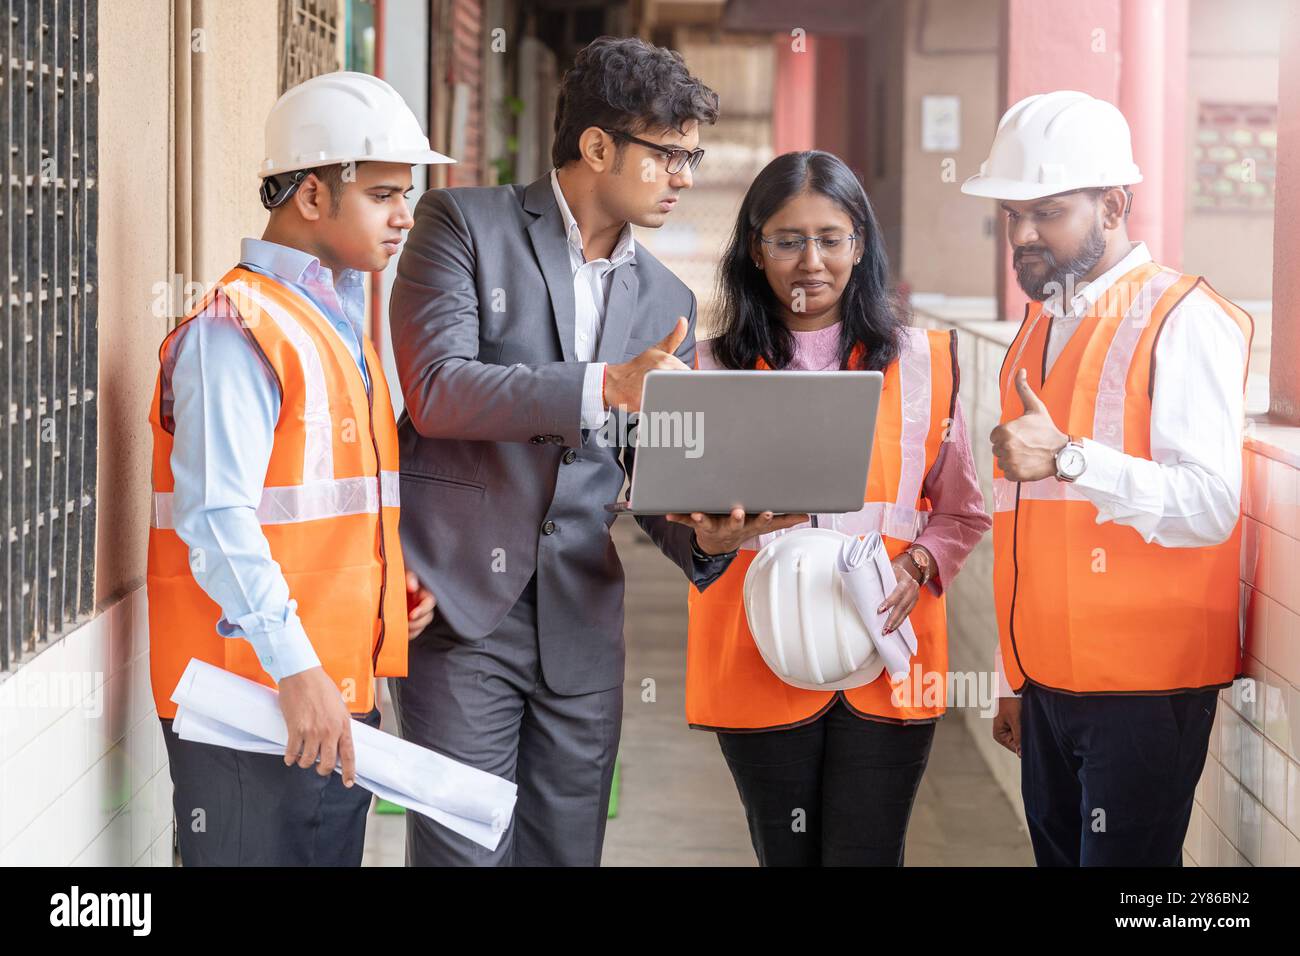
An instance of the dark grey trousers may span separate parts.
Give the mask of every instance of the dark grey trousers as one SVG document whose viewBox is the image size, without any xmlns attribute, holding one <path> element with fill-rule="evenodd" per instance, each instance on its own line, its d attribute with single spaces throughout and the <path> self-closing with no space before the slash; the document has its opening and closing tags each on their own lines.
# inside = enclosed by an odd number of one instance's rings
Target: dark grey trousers
<svg viewBox="0 0 1300 956">
<path fill-rule="evenodd" d="M 406 815 L 408 866 L 597 866 L 600 862 L 612 776 L 621 733 L 622 686 L 576 696 L 559 696 L 547 686 L 541 671 L 536 620 L 536 576 L 497 630 L 479 642 L 456 636 L 438 617 L 410 646 L 408 677 L 389 681 L 402 737 L 451 757 L 516 782 L 519 789 L 513 818 L 496 851 L 492 852 L 414 812 Z"/>
<path fill-rule="evenodd" d="M 229 748 L 183 740 L 172 731 L 172 720 L 160 718 L 169 759 L 179 846 L 183 866 L 360 866 L 371 793 L 358 785 L 346 789 L 337 771 L 324 778 L 311 768 L 284 765 L 283 756 L 240 752 Z M 376 708 L 366 715 L 353 718 L 378 727 L 381 713 Z"/>
</svg>

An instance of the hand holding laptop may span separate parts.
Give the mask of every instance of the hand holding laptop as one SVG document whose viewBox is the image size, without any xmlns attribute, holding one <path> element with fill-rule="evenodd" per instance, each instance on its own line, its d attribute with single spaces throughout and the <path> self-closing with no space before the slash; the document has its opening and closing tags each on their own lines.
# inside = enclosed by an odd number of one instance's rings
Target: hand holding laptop
<svg viewBox="0 0 1300 956">
<path fill-rule="evenodd" d="M 785 514 L 777 515 L 767 511 L 749 516 L 739 507 L 727 514 L 713 515 L 696 512 L 690 514 L 672 513 L 667 514 L 668 520 L 694 528 L 697 546 L 704 553 L 710 555 L 724 554 L 734 550 L 743 542 L 754 536 L 785 529 L 809 521 L 809 514 Z"/>
</svg>

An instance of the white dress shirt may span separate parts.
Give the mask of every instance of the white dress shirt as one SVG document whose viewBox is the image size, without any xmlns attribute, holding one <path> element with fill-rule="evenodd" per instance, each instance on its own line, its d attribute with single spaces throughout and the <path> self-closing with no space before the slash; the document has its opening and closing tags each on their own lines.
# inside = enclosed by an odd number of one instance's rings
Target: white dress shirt
<svg viewBox="0 0 1300 956">
<path fill-rule="evenodd" d="M 582 428 L 599 429 L 609 416 L 602 395 L 605 363 L 593 362 L 603 327 L 608 292 L 614 270 L 635 257 L 635 244 L 630 223 L 625 224 L 610 257 L 586 261 L 581 232 L 560 187 L 557 170 L 553 169 L 550 176 L 552 189 L 564 221 L 574 286 L 575 320 L 575 355 L 578 361 L 589 363 L 585 371 L 581 417 Z"/>
<path fill-rule="evenodd" d="M 1156 367 L 1151 408 L 1151 460 L 1133 456 L 1087 438 L 1082 441 L 1087 468 L 1074 485 L 1097 509 L 1096 523 L 1111 521 L 1134 528 L 1147 542 L 1169 547 L 1202 547 L 1220 543 L 1230 536 L 1239 517 L 1244 413 L 1243 387 L 1249 346 L 1236 322 L 1199 287 L 1168 317 L 1155 346 Z M 1137 242 L 1120 262 L 1097 279 L 1077 286 L 1068 308 L 1063 310 L 1059 293 L 1043 303 L 1052 323 L 1045 356 L 1048 372 L 1091 307 L 1127 272 L 1152 260 L 1145 243 Z M 1004 676 L 1000 648 L 995 656 L 1001 696 L 1012 696 Z"/>
</svg>

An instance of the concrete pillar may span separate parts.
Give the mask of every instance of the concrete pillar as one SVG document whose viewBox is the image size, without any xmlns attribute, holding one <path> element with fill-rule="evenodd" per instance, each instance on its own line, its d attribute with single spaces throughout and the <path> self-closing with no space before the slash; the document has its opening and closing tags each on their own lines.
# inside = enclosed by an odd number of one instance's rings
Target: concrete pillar
<svg viewBox="0 0 1300 956">
<path fill-rule="evenodd" d="M 1129 223 L 1130 236 L 1145 241 L 1157 261 L 1176 267 L 1181 264 L 1185 182 L 1185 107 L 1187 80 L 1187 0 L 1121 0 L 1119 100 L 1117 104 L 1130 123 L 1136 163 L 1143 172 L 1144 182 L 1134 187 L 1135 200 Z"/>
<path fill-rule="evenodd" d="M 1286 4 L 1283 12 L 1282 39 L 1279 61 L 1279 121 L 1275 191 L 1274 238 L 1273 309 L 1270 372 L 1270 412 L 1277 420 L 1300 426 L 1300 259 L 1300 4 Z"/>
<path fill-rule="evenodd" d="M 776 65 L 773 89 L 772 124 L 773 148 L 776 156 L 786 152 L 812 149 L 815 144 L 816 99 L 816 37 L 804 34 L 794 37 L 787 33 L 777 33 L 774 37 L 775 61 Z"/>
</svg>

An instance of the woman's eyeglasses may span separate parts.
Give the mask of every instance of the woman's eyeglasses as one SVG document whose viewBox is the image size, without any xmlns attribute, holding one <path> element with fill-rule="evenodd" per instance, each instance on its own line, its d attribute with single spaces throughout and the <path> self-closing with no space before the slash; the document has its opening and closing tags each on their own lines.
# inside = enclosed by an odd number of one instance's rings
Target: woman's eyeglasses
<svg viewBox="0 0 1300 956">
<path fill-rule="evenodd" d="M 760 237 L 769 257 L 775 260 L 786 260 L 801 257 L 804 253 L 808 240 L 816 243 L 820 255 L 829 258 L 838 258 L 849 254 L 853 251 L 857 234 L 851 234 L 846 236 L 831 235 L 819 236 L 785 235 L 777 237 Z"/>
<path fill-rule="evenodd" d="M 662 153 L 667 157 L 666 171 L 671 175 L 681 172 L 688 161 L 692 172 L 697 168 L 705 152 L 701 147 L 691 151 L 680 147 L 672 147 L 647 141 L 633 136 L 621 130 L 601 127 L 603 131 L 611 135 L 620 137 L 628 141 Z"/>
</svg>

